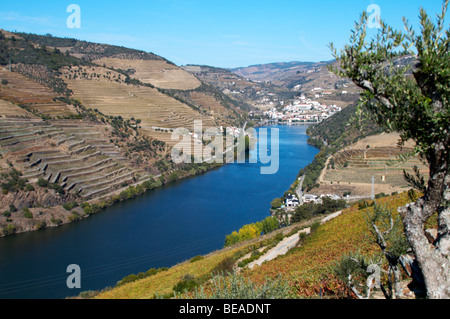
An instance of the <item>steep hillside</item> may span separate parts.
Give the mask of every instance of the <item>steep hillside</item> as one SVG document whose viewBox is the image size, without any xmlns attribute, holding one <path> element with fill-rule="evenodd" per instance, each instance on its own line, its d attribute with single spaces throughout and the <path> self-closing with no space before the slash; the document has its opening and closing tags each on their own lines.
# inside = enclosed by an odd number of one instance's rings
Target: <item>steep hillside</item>
<svg viewBox="0 0 450 319">
<path fill-rule="evenodd" d="M 258 81 L 250 80 L 230 71 L 230 70 L 208 66 L 192 65 L 187 65 L 183 67 L 183 69 L 193 74 L 198 78 L 207 83 L 217 88 L 232 99 L 239 101 L 243 104 L 248 104 L 257 108 L 262 104 L 268 105 L 271 101 L 274 105 L 278 105 L 282 101 L 294 98 L 297 92 L 293 92 L 286 88 Z"/>
<path fill-rule="evenodd" d="M 359 91 L 355 85 L 348 80 L 340 78 L 328 70 L 328 66 L 337 67 L 337 61 L 330 61 L 328 62 L 317 62 L 319 63 L 307 62 L 273 63 L 269 64 L 251 66 L 243 68 L 232 69 L 232 72 L 247 79 L 255 81 L 263 81 L 272 85 L 290 90 L 292 94 L 301 95 L 312 98 L 317 97 L 319 94 L 321 97 L 318 101 L 329 105 L 334 104 L 341 107 L 345 107 L 349 104 L 357 101 L 359 96 Z"/>
<path fill-rule="evenodd" d="M 302 240 L 298 248 L 293 249 L 283 256 L 263 264 L 259 267 L 246 271 L 244 275 L 257 283 L 262 282 L 265 278 L 283 280 L 287 280 L 292 288 L 294 296 L 301 298 L 310 297 L 316 297 L 320 294 L 331 297 L 346 297 L 346 291 L 345 283 L 340 282 L 335 276 L 332 269 L 335 262 L 339 261 L 341 257 L 349 253 L 358 251 L 365 256 L 372 256 L 380 250 L 368 237 L 368 227 L 363 216 L 363 212 L 356 205 L 343 211 L 341 215 L 320 226 L 316 232 Z M 378 203 L 386 206 L 395 212 L 397 207 L 404 205 L 409 202 L 407 194 L 401 194 L 396 196 L 379 199 Z"/>
<path fill-rule="evenodd" d="M 197 78 L 180 68 L 163 60 L 142 60 L 132 59 L 110 58 L 109 57 L 95 60 L 96 64 L 105 66 L 109 68 L 125 70 L 133 78 L 140 80 L 141 82 L 151 84 L 156 87 L 164 89 L 169 89 L 190 90 L 198 87 L 202 84 Z"/>
<path fill-rule="evenodd" d="M 194 121 L 201 120 L 204 128 L 243 125 L 246 113 L 223 93 L 163 58 L 151 53 L 126 48 L 64 38 L 0 31 L 0 183 L 2 190 L 0 197 L 0 236 L 68 223 L 88 216 L 118 201 L 133 197 L 168 182 L 205 171 L 214 165 L 205 164 L 175 164 L 171 159 L 171 147 L 178 142 L 171 139 L 171 130 L 180 127 L 192 130 Z"/>
<path fill-rule="evenodd" d="M 323 142 L 328 146 L 337 150 L 347 146 L 355 142 L 364 137 L 380 133 L 383 131 L 379 126 L 369 119 L 364 117 L 355 119 L 355 114 L 357 107 L 357 103 L 352 103 L 347 107 L 321 123 L 310 126 L 307 131 L 308 136 L 312 139 L 315 139 Z"/>
<path fill-rule="evenodd" d="M 269 81 L 274 82 L 286 79 L 300 73 L 307 72 L 315 69 L 319 67 L 327 64 L 327 62 L 321 62 L 317 63 L 311 62 L 300 62 L 295 61 L 291 62 L 283 62 L 264 64 L 257 65 L 253 65 L 246 67 L 241 67 L 232 69 L 231 71 L 243 77 L 256 81 Z"/>
<path fill-rule="evenodd" d="M 427 182 L 429 171 L 428 166 L 424 164 L 418 156 L 414 157 L 405 162 L 397 161 L 398 156 L 401 154 L 405 155 L 413 151 L 414 145 L 411 141 L 400 147 L 397 145 L 400 139 L 399 133 L 381 133 L 364 138 L 334 153 L 327 161 L 317 181 L 317 186 L 310 190 L 309 193 L 317 195 L 326 194 L 335 194 L 342 195 L 347 192 L 351 193 L 350 198 L 358 198 L 365 197 L 370 198 L 372 190 L 372 176 L 374 179 L 374 193 L 378 194 L 382 193 L 389 194 L 396 192 L 402 192 L 410 189 L 410 185 L 405 181 L 403 171 L 407 172 L 408 174 L 415 175 L 413 168 L 415 165 L 419 169 L 420 173 Z"/>
<path fill-rule="evenodd" d="M 309 234 L 300 236 L 300 240 L 286 253 L 260 264 L 242 268 L 238 266 L 239 261 L 254 255 L 273 243 L 278 243 L 283 238 L 297 232 L 308 224 L 299 224 L 277 230 L 267 235 L 243 242 L 205 256 L 194 257 L 190 260 L 142 279 L 137 275 L 129 276 L 130 282 L 90 295 L 100 299 L 139 299 L 154 298 L 158 296 L 173 297 L 174 289 L 182 284 L 192 291 L 201 286 L 207 294 L 211 288 L 209 279 L 213 276 L 219 274 L 218 269 L 229 271 L 233 268 L 257 287 L 267 281 L 272 283 L 278 281 L 286 282 L 290 290 L 289 294 L 290 298 L 315 298 L 319 296 L 329 298 L 348 298 L 351 294 L 343 282 L 338 279 L 333 270 L 334 264 L 349 253 L 357 251 L 366 256 L 373 256 L 378 253 L 379 249 L 367 236 L 369 230 L 361 210 L 356 205 L 343 210 L 339 216 L 332 218 L 320 218 L 326 220 Z M 409 201 L 407 193 L 379 199 L 378 203 L 384 205 L 395 212 L 397 207 L 403 205 Z M 191 286 L 187 285 L 186 281 L 191 281 Z M 408 291 L 407 297 L 412 298 Z"/>
</svg>

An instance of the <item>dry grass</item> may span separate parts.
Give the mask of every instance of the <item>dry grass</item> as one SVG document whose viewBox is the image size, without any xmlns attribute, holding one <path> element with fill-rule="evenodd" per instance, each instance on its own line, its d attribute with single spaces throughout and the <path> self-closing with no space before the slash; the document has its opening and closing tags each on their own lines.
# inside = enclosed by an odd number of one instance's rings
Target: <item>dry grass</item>
<svg viewBox="0 0 450 319">
<path fill-rule="evenodd" d="M 240 247 L 233 249 L 225 249 L 209 255 L 204 258 L 193 263 L 187 262 L 174 266 L 167 270 L 146 278 L 114 288 L 111 290 L 103 292 L 96 297 L 98 299 L 152 299 L 156 293 L 161 295 L 172 292 L 172 288 L 186 275 L 191 275 L 197 278 L 210 274 L 213 269 L 217 266 L 225 259 L 232 256 L 241 249 L 244 248 Z"/>
<path fill-rule="evenodd" d="M 399 134 L 395 133 L 383 133 L 378 135 L 367 137 L 339 152 L 333 156 L 336 163 L 334 169 L 325 167 L 319 180 L 320 187 L 314 189 L 310 193 L 317 194 L 321 194 L 334 193 L 341 194 L 348 191 L 352 192 L 352 196 L 371 196 L 372 188 L 372 175 L 374 178 L 374 183 L 375 193 L 381 193 L 390 194 L 394 192 L 401 192 L 410 188 L 409 184 L 404 180 L 403 174 L 403 170 L 414 175 L 412 167 L 416 165 L 426 180 L 428 176 L 428 167 L 417 157 L 411 159 L 406 162 L 395 162 L 399 153 L 405 153 L 411 150 L 414 144 L 411 142 L 407 142 L 402 150 L 397 145 L 399 138 Z M 349 165 L 346 167 L 342 166 L 345 162 Z M 396 163 L 393 165 L 388 165 L 392 162 Z"/>
<path fill-rule="evenodd" d="M 27 77 L 15 72 L 10 72 L 5 69 L 0 69 L 0 79 L 9 81 L 7 85 L 0 85 L 0 99 L 25 106 L 27 110 L 31 111 L 35 110 L 43 114 L 54 116 L 63 116 L 75 113 L 67 104 L 65 104 L 53 99 L 59 95 L 52 90 Z"/>
<path fill-rule="evenodd" d="M 126 119 L 130 119 L 133 117 L 142 121 L 140 125 L 144 130 L 150 130 L 154 127 L 171 128 L 176 128 L 180 127 L 191 128 L 194 120 L 202 120 L 204 125 L 215 126 L 214 120 L 209 117 L 204 117 L 190 107 L 168 96 L 161 93 L 155 89 L 147 87 L 140 87 L 112 82 L 108 82 L 84 80 L 73 80 L 67 80 L 70 88 L 74 91 L 74 97 L 82 101 L 85 106 L 98 110 L 107 115 L 116 116 L 121 116 Z"/>
<path fill-rule="evenodd" d="M 105 58 L 95 61 L 97 64 L 123 70 L 134 69 L 135 73 L 131 77 L 138 79 L 144 83 L 149 83 L 159 88 L 168 89 L 188 90 L 198 88 L 201 84 L 200 82 L 196 77 L 176 66 L 161 60 L 133 60 L 113 58 Z"/>
<path fill-rule="evenodd" d="M 0 116 L 5 117 L 20 117 L 35 118 L 35 116 L 31 113 L 16 105 L 6 101 L 2 100 L 0 100 Z"/>
</svg>

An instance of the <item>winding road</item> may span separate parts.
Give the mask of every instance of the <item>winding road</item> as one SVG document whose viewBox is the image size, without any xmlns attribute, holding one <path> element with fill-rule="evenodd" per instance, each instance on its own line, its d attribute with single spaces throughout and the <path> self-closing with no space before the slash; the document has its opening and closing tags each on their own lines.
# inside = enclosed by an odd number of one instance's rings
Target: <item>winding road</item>
<svg viewBox="0 0 450 319">
<path fill-rule="evenodd" d="M 274 259 L 279 256 L 285 254 L 292 248 L 296 246 L 300 238 L 300 233 L 310 234 L 310 227 L 303 229 L 291 236 L 285 238 L 277 244 L 278 245 L 271 249 L 265 254 L 258 259 L 248 264 L 247 268 L 248 266 L 251 270 L 256 264 L 258 266 L 267 261 Z M 331 214 L 322 219 L 319 223 L 323 224 L 338 216 L 342 213 L 342 210 Z"/>
</svg>

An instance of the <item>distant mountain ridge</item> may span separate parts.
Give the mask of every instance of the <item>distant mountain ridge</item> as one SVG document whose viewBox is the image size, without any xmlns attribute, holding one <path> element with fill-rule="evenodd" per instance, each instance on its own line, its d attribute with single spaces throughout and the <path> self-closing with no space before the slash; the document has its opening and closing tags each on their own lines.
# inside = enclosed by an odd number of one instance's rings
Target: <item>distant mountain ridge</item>
<svg viewBox="0 0 450 319">
<path fill-rule="evenodd" d="M 287 78 L 291 77 L 298 73 L 303 73 L 318 67 L 326 65 L 333 61 L 312 62 L 294 61 L 290 62 L 276 62 L 272 63 L 251 65 L 246 67 L 242 67 L 229 69 L 234 73 L 246 78 L 256 81 L 269 81 L 273 82 L 283 80 Z"/>
</svg>

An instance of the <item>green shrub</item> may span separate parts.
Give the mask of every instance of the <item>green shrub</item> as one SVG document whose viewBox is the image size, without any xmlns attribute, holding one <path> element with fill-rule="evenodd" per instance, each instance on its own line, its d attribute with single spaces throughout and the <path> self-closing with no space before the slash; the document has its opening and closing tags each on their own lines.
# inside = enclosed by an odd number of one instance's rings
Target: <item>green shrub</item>
<svg viewBox="0 0 450 319">
<path fill-rule="evenodd" d="M 64 209 L 69 211 L 73 209 L 73 208 L 78 206 L 78 203 L 76 202 L 68 202 L 62 205 Z"/>
<path fill-rule="evenodd" d="M 60 225 L 64 222 L 59 218 L 56 218 L 52 217 L 50 221 L 51 221 L 51 223 L 56 225 Z"/>
<path fill-rule="evenodd" d="M 271 207 L 272 209 L 276 209 L 280 208 L 283 204 L 283 200 L 279 198 L 275 198 L 271 203 Z"/>
<path fill-rule="evenodd" d="M 211 272 L 214 275 L 226 275 L 232 273 L 234 268 L 235 260 L 235 259 L 231 257 L 226 257 L 228 258 L 223 259 L 220 263 L 215 266 Z"/>
<path fill-rule="evenodd" d="M 38 222 L 35 226 L 36 229 L 39 230 L 45 228 L 47 225 L 45 221 L 40 221 L 42 222 Z"/>
<path fill-rule="evenodd" d="M 29 219 L 33 218 L 33 214 L 30 212 L 28 208 L 23 208 L 24 216 L 26 218 L 31 218 Z"/>
<path fill-rule="evenodd" d="M 38 180 L 37 184 L 39 187 L 43 187 L 44 188 L 49 186 L 50 184 L 50 183 L 41 177 Z"/>
<path fill-rule="evenodd" d="M 191 259 L 190 262 L 191 263 L 204 259 L 204 256 L 198 255 L 200 256 L 196 256 Z"/>
<path fill-rule="evenodd" d="M 262 232 L 263 234 L 267 234 L 280 228 L 280 224 L 277 218 L 273 217 L 274 216 L 270 216 L 268 217 L 262 221 Z"/>
<path fill-rule="evenodd" d="M 94 214 L 94 211 L 92 207 L 90 206 L 85 206 L 84 209 L 84 213 L 88 215 L 90 215 Z"/>
<path fill-rule="evenodd" d="M 310 227 L 310 232 L 313 233 L 317 231 L 321 224 L 321 222 L 319 221 L 317 221 L 313 223 Z"/>
<path fill-rule="evenodd" d="M 262 284 L 256 284 L 241 275 L 234 273 L 232 275 L 227 277 L 221 276 L 215 276 L 211 281 L 209 293 L 205 293 L 204 289 L 201 288 L 196 290 L 192 296 L 185 296 L 186 298 L 201 299 L 288 299 L 291 297 L 289 285 L 286 281 L 272 280 L 267 280 Z"/>
<path fill-rule="evenodd" d="M 169 269 L 165 267 L 163 267 L 158 269 L 152 268 L 144 273 L 140 272 L 136 275 L 137 274 L 132 274 L 125 277 L 121 280 L 117 282 L 116 286 L 120 286 L 129 283 L 145 278 L 155 275 L 161 272 L 166 271 Z"/>
<path fill-rule="evenodd" d="M 14 225 L 10 224 L 9 224 L 5 227 L 4 227 L 2 231 L 3 235 L 7 236 L 10 235 L 14 234 L 16 232 L 16 228 Z"/>
<path fill-rule="evenodd" d="M 32 186 L 34 185 L 28 184 L 25 186 L 25 190 L 28 191 L 33 191 L 36 189 Z"/>
<path fill-rule="evenodd" d="M 74 222 L 79 220 L 80 219 L 80 215 L 78 213 L 74 212 L 72 212 L 72 214 L 68 216 L 68 221 L 70 222 Z"/>
<path fill-rule="evenodd" d="M 176 293 L 185 293 L 190 291 L 199 286 L 199 283 L 193 275 L 187 274 L 173 287 L 173 291 Z"/>
</svg>

